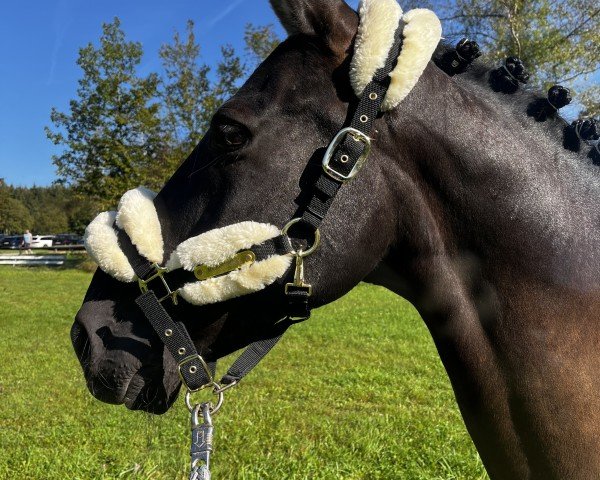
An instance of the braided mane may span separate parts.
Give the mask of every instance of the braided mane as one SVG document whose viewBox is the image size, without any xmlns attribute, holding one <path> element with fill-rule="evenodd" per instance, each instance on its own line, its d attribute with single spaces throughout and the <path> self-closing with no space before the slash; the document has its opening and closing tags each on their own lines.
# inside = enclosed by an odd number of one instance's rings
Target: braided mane
<svg viewBox="0 0 600 480">
<path fill-rule="evenodd" d="M 448 58 L 454 56 L 455 48 L 446 44 L 440 43 L 434 54 L 432 59 L 437 66 L 450 75 L 459 83 L 467 82 L 473 84 L 471 90 L 476 90 L 479 98 L 489 104 L 504 105 L 514 112 L 520 124 L 527 123 L 527 128 L 537 135 L 543 135 L 567 156 L 571 154 L 577 155 L 582 162 L 600 166 L 600 153 L 597 148 L 580 141 L 574 142 L 572 138 L 575 126 L 563 119 L 557 111 L 553 111 L 548 97 L 535 92 L 530 88 L 514 88 L 507 92 L 499 91 L 494 84 L 497 80 L 498 72 L 502 70 L 483 60 L 475 59 L 466 67 L 462 66 L 461 71 L 455 73 L 448 71 Z M 563 97 L 568 96 L 568 90 L 555 86 L 550 90 L 550 95 Z M 506 75 L 511 75 L 507 70 Z"/>
</svg>

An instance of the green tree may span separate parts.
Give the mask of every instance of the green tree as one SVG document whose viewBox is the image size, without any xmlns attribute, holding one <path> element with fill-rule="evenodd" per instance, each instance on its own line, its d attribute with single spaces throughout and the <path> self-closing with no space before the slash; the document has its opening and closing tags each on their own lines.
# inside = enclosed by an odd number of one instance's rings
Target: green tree
<svg viewBox="0 0 600 480">
<path fill-rule="evenodd" d="M 188 21 L 185 35 L 175 34 L 171 43 L 163 45 L 159 52 L 164 71 L 162 77 L 155 73 L 140 77 L 136 72 L 143 55 L 141 43 L 127 41 L 117 18 L 112 23 L 104 24 L 99 46 L 89 44 L 80 50 L 78 64 L 84 71 L 77 90 L 77 98 L 71 101 L 68 114 L 52 109 L 51 119 L 55 129 L 46 128 L 47 135 L 55 144 L 63 147 L 63 151 L 53 158 L 61 183 L 72 186 L 78 199 L 86 201 L 86 208 L 71 217 L 67 215 L 70 228 L 80 229 L 78 219 L 88 217 L 90 201 L 98 210 L 114 207 L 120 195 L 126 190 L 141 184 L 159 190 L 181 161 L 185 159 L 207 130 L 215 110 L 227 99 L 234 94 L 250 68 L 230 46 L 221 47 L 221 60 L 213 67 L 200 62 L 200 47 L 196 41 L 193 22 Z M 248 24 L 246 33 L 247 51 L 253 54 L 253 63 L 269 53 L 277 42 L 271 27 L 254 27 Z"/>
<path fill-rule="evenodd" d="M 154 163 L 163 161 L 165 138 L 160 126 L 159 106 L 156 100 L 159 79 L 155 73 L 141 78 L 135 72 L 142 59 L 143 51 L 140 43 L 127 41 L 117 18 L 113 22 L 103 25 L 100 44 L 97 48 L 91 43 L 80 50 L 77 63 L 83 71 L 77 91 L 77 99 L 70 101 L 70 111 L 65 113 L 52 109 L 51 117 L 55 130 L 47 129 L 47 135 L 56 144 L 64 147 L 63 152 L 53 157 L 60 179 L 67 184 L 73 185 L 78 193 L 95 200 L 100 208 L 114 207 L 120 195 L 126 190 L 142 183 L 156 188 L 158 182 L 144 175 Z"/>
<path fill-rule="evenodd" d="M 0 203 L 0 232 L 7 233 L 21 233 L 26 229 L 32 229 L 33 219 L 28 209 L 21 201 L 6 195 Z"/>
<path fill-rule="evenodd" d="M 251 67 L 243 62 L 232 47 L 227 45 L 221 48 L 221 59 L 214 68 L 200 61 L 200 48 L 194 34 L 194 23 L 189 19 L 184 38 L 176 31 L 171 43 L 164 44 L 159 51 L 164 71 L 160 92 L 161 103 L 163 108 L 164 124 L 168 130 L 168 137 L 171 141 L 169 156 L 169 161 L 165 163 L 167 172 L 171 173 L 187 156 L 202 137 L 208 128 L 212 117 L 217 108 L 237 91 L 238 86 L 249 71 Z M 248 52 L 253 52 L 253 61 L 261 55 L 268 55 L 277 41 L 271 27 L 255 27 L 248 24 L 246 32 L 246 47 Z"/>
<path fill-rule="evenodd" d="M 436 2 L 445 11 L 443 15 L 446 37 L 470 36 L 478 41 L 490 60 L 499 61 L 512 54 L 521 57 L 532 74 L 532 82 L 535 86 L 545 88 L 555 83 L 571 87 L 580 94 L 577 100 L 591 112 L 597 110 L 600 99 L 600 91 L 589 84 L 593 74 L 600 70 L 600 5 L 584 0 L 565 0 L 558 2 L 547 0 L 457 0 L 451 4 Z"/>
</svg>

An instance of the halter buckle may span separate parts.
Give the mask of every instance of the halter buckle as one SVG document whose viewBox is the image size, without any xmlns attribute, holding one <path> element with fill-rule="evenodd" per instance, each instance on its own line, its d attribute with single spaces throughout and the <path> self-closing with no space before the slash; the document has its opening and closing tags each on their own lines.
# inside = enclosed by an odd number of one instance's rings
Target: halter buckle
<svg viewBox="0 0 600 480">
<path fill-rule="evenodd" d="M 150 289 L 147 285 L 159 277 L 165 290 L 166 293 L 167 294 L 157 299 L 161 303 L 165 300 L 170 298 L 175 306 L 178 304 L 178 290 L 173 291 L 168 284 L 165 278 L 164 279 L 164 274 L 167 273 L 167 268 L 162 267 L 155 263 L 153 266 L 155 269 L 155 273 L 146 279 L 138 278 L 138 284 L 141 292 L 144 293 L 148 292 Z"/>
<path fill-rule="evenodd" d="M 364 165 L 369 155 L 371 148 L 371 139 L 361 131 L 351 127 L 347 127 L 339 131 L 328 146 L 323 159 L 322 164 L 325 173 L 335 180 L 344 183 L 354 178 Z M 350 135 L 355 141 L 363 143 L 364 147 L 363 152 L 354 165 L 352 169 L 349 173 L 345 174 L 334 169 L 330 164 L 337 148 L 345 139 L 346 135 Z"/>
<path fill-rule="evenodd" d="M 178 373 L 183 383 L 187 388 L 190 393 L 196 392 L 206 388 L 214 385 L 213 376 L 205 360 L 199 354 L 195 354 L 187 357 L 182 360 L 178 363 Z M 191 389 L 188 384 L 183 374 L 183 370 L 186 365 L 191 364 L 189 372 L 195 375 L 197 366 L 192 364 L 197 361 L 201 367 L 207 375 L 209 380 L 207 383 L 195 389 Z M 191 371 L 193 367 L 195 370 Z"/>
</svg>

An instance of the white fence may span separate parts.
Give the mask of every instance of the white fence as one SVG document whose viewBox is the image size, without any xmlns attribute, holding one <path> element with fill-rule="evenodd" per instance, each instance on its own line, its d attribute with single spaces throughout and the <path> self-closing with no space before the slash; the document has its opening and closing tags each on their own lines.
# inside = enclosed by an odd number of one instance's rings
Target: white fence
<svg viewBox="0 0 600 480">
<path fill-rule="evenodd" d="M 63 265 L 66 259 L 66 255 L 0 255 L 0 265 L 10 265 L 15 266 L 15 265 L 38 266 L 43 265 L 58 266 Z"/>
</svg>

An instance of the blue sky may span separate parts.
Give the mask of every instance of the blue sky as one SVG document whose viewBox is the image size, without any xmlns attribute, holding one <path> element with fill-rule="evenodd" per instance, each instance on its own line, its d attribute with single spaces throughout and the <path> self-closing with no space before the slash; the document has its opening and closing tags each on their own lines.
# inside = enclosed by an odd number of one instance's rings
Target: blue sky
<svg viewBox="0 0 600 480">
<path fill-rule="evenodd" d="M 202 47 L 202 59 L 210 64 L 217 60 L 220 46 L 228 42 L 242 50 L 244 25 L 248 22 L 259 24 L 274 23 L 282 37 L 283 33 L 266 0 L 104 0 L 100 1 L 78 0 L 19 0 L 0 3 L 0 136 L 0 177 L 15 185 L 49 185 L 56 177 L 50 156 L 58 151 L 45 136 L 44 127 L 50 125 L 49 113 L 53 106 L 67 112 L 69 99 L 74 98 L 80 71 L 76 64 L 79 48 L 91 41 L 96 42 L 100 35 L 102 24 L 118 16 L 129 39 L 143 42 L 145 53 L 141 73 L 158 70 L 160 65 L 157 53 L 160 45 L 170 40 L 175 30 L 183 31 L 188 18 L 195 20 L 197 38 Z"/>
</svg>

